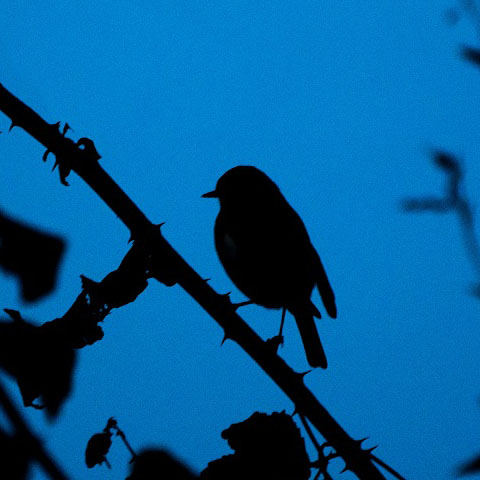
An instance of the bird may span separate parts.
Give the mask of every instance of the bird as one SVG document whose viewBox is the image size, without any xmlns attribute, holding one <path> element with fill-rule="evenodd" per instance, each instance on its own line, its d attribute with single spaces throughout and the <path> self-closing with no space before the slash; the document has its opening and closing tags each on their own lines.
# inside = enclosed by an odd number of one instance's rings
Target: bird
<svg viewBox="0 0 480 480">
<path fill-rule="evenodd" d="M 328 315 L 333 318 L 337 317 L 335 296 L 320 257 L 312 244 L 304 223 L 282 194 L 279 188 L 264 172 L 253 166 L 240 165 L 229 170 L 218 179 L 214 190 L 204 194 L 202 198 L 217 198 L 221 206 L 214 227 L 214 238 L 216 251 L 225 271 L 236 286 L 252 303 L 271 309 L 283 309 L 282 321 L 287 310 L 294 316 L 304 347 L 307 360 L 311 367 L 327 368 L 327 359 L 313 317 L 321 318 L 321 314 L 311 300 L 312 288 L 317 287 Z"/>
</svg>

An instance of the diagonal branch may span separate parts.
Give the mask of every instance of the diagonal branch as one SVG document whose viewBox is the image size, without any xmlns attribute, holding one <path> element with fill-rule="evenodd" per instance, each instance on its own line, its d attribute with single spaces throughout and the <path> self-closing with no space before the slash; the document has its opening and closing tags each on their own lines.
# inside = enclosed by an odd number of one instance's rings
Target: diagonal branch
<svg viewBox="0 0 480 480">
<path fill-rule="evenodd" d="M 44 449 L 40 440 L 34 436 L 18 411 L 2 385 L 0 383 L 0 404 L 16 430 L 17 435 L 21 438 L 25 447 L 39 463 L 47 474 L 54 480 L 66 480 L 67 478 L 60 468 L 52 459 L 48 453 Z"/>
<path fill-rule="evenodd" d="M 130 230 L 132 238 L 141 242 L 157 260 L 158 268 L 154 276 L 161 282 L 172 285 L 172 277 L 224 329 L 225 337 L 236 341 L 251 358 L 261 367 L 295 404 L 296 410 L 308 418 L 327 441 L 344 460 L 347 468 L 351 470 L 361 479 L 376 480 L 385 479 L 372 461 L 370 454 L 362 449 L 358 442 L 351 438 L 319 402 L 303 382 L 303 375 L 296 373 L 277 355 L 268 348 L 265 343 L 237 314 L 229 299 L 215 292 L 187 263 L 172 247 L 161 234 L 159 228 L 151 223 L 141 211 L 101 167 L 98 162 L 99 156 L 91 140 L 83 138 L 76 144 L 70 139 L 61 134 L 57 124 L 51 125 L 44 121 L 39 115 L 13 95 L 0 84 L 0 108 L 12 121 L 12 125 L 21 127 L 50 151 L 55 154 L 63 183 L 70 170 L 75 171 L 104 201 Z"/>
</svg>

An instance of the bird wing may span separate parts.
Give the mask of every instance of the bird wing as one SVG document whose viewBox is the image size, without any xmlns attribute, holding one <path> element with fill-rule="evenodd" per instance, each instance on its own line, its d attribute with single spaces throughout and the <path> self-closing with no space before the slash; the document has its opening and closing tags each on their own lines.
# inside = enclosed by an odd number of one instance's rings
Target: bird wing
<svg viewBox="0 0 480 480">
<path fill-rule="evenodd" d="M 317 252 L 315 252 L 317 258 L 316 263 L 316 284 L 323 303 L 327 312 L 331 318 L 337 318 L 337 310 L 336 306 L 335 295 L 332 288 L 320 258 Z"/>
</svg>

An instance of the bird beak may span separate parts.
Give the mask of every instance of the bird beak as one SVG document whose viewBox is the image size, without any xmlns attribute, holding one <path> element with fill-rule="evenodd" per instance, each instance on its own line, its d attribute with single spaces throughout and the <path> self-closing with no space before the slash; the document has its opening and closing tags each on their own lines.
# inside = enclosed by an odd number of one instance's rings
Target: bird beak
<svg viewBox="0 0 480 480">
<path fill-rule="evenodd" d="M 213 191 L 206 193 L 201 196 L 203 198 L 218 198 L 218 194 L 217 194 L 216 190 L 213 190 Z"/>
</svg>

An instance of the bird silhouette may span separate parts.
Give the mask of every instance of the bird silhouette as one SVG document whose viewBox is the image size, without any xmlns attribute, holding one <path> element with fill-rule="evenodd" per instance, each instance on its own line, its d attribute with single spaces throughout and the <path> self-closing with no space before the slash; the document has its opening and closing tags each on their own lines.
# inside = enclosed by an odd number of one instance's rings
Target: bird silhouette
<svg viewBox="0 0 480 480">
<path fill-rule="evenodd" d="M 334 294 L 319 256 L 312 244 L 301 218 L 289 204 L 278 187 L 266 174 L 252 166 L 237 166 L 227 171 L 218 181 L 214 190 L 203 195 L 204 198 L 219 198 L 220 210 L 215 223 L 214 234 L 216 250 L 226 272 L 236 286 L 254 303 L 268 308 L 288 310 L 295 317 L 309 364 L 313 367 L 327 368 L 327 361 L 313 317 L 321 318 L 321 314 L 310 299 L 314 286 L 317 286 L 326 310 L 331 318 L 336 318 L 337 314 Z"/>
</svg>

